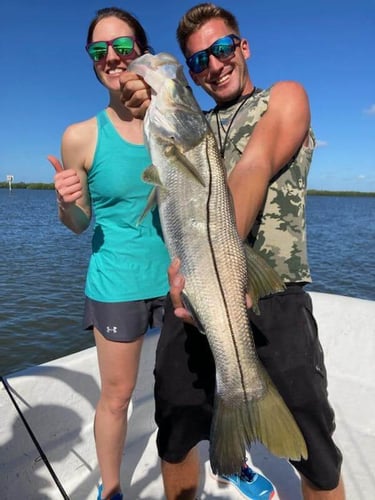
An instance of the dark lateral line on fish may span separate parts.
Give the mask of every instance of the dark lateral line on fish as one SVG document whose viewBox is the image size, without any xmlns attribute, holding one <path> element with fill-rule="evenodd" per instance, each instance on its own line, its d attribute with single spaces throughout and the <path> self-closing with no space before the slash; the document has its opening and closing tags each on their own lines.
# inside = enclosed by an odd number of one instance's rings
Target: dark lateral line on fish
<svg viewBox="0 0 375 500">
<path fill-rule="evenodd" d="M 229 311 L 226 299 L 222 285 L 219 278 L 219 274 L 212 242 L 210 230 L 210 221 L 209 216 L 210 212 L 208 207 L 211 198 L 213 181 L 212 183 L 212 171 L 211 166 L 209 160 L 209 189 L 206 208 L 207 231 L 209 243 L 211 250 L 211 254 L 213 257 L 213 262 L 216 274 L 217 279 L 225 307 L 226 312 L 230 329 L 231 336 L 235 350 L 237 359 L 239 361 L 239 354 L 233 331 L 232 325 L 230 319 Z M 245 383 L 245 379 L 244 374 L 242 371 L 241 363 L 238 361 L 238 365 L 240 372 L 241 386 L 246 399 Z M 208 141 L 206 141 L 206 157 L 209 158 L 208 149 Z"/>
</svg>

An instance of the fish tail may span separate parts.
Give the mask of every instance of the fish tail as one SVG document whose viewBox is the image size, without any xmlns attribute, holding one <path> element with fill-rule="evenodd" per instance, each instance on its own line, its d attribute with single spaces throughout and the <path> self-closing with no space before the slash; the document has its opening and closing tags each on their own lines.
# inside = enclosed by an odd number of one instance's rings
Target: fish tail
<svg viewBox="0 0 375 500">
<path fill-rule="evenodd" d="M 246 448 L 247 434 L 243 416 L 243 412 L 247 408 L 238 407 L 227 405 L 221 397 L 217 394 L 215 402 L 215 409 L 211 427 L 210 440 L 210 461 L 212 470 L 214 474 L 232 474 L 240 471 L 246 455 Z"/>
<path fill-rule="evenodd" d="M 266 387 L 264 395 L 258 399 L 252 399 L 236 407 L 226 405 L 218 394 L 216 400 L 216 409 L 211 427 L 210 448 L 210 461 L 213 472 L 219 474 L 229 474 L 238 473 L 245 458 L 245 451 L 253 442 L 260 441 L 270 452 L 276 456 L 298 461 L 302 458 L 307 459 L 307 447 L 301 432 L 293 416 L 262 366 L 260 368 Z"/>
<path fill-rule="evenodd" d="M 248 421 L 257 424 L 250 426 L 250 430 L 247 437 L 248 441 L 258 440 L 265 446 L 276 456 L 298 461 L 302 459 L 307 459 L 307 447 L 303 436 L 293 416 L 263 366 L 259 364 L 259 369 L 266 388 L 264 396 L 252 402 L 248 416 Z"/>
</svg>

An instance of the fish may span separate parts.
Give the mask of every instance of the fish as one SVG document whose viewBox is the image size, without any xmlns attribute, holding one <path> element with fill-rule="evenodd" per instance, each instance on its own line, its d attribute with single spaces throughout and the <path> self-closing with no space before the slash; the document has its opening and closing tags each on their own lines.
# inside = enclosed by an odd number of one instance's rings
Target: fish
<svg viewBox="0 0 375 500">
<path fill-rule="evenodd" d="M 239 471 L 246 455 L 246 451 L 256 440 L 264 444 L 274 455 L 295 460 L 307 457 L 307 448 L 299 427 L 257 356 L 253 337 L 248 320 L 246 300 L 246 291 L 251 290 L 253 306 L 256 310 L 259 297 L 284 289 L 284 285 L 274 270 L 249 247 L 245 246 L 237 232 L 233 202 L 227 183 L 227 174 L 213 133 L 200 107 L 184 74 L 182 66 L 173 55 L 163 52 L 155 55 L 146 54 L 132 61 L 127 69 L 140 75 L 151 88 L 151 102 L 144 118 L 144 137 L 152 163 L 142 174 L 142 179 L 153 187 L 142 217 L 157 204 L 165 242 L 171 258 L 178 257 L 181 271 L 185 279 L 183 299 L 202 333 L 206 335 L 215 361 L 216 371 L 215 402 L 210 432 L 209 454 L 212 471 L 218 474 L 231 474 Z"/>
</svg>

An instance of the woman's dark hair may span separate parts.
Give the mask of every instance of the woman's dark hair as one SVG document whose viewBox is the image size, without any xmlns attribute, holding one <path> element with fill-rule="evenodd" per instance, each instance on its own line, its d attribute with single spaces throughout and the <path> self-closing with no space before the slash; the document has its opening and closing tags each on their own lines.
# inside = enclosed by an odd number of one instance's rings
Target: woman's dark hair
<svg viewBox="0 0 375 500">
<path fill-rule="evenodd" d="M 147 36 L 145 30 L 139 22 L 133 15 L 126 11 L 115 7 L 109 7 L 98 10 L 95 17 L 91 22 L 88 29 L 86 44 L 92 43 L 92 38 L 93 32 L 98 22 L 105 18 L 111 17 L 115 17 L 123 21 L 131 27 L 134 32 L 134 35 L 137 40 L 140 47 L 142 53 L 149 52 L 153 52 L 151 47 L 149 46 Z"/>
</svg>

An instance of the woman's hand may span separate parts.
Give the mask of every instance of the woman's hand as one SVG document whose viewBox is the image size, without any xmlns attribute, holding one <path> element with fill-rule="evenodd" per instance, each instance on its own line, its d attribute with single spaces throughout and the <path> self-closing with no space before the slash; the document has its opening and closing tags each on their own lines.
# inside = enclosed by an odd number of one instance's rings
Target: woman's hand
<svg viewBox="0 0 375 500">
<path fill-rule="evenodd" d="M 79 199 L 82 195 L 82 186 L 81 181 L 77 173 L 74 169 L 64 169 L 60 161 L 55 157 L 50 154 L 47 158 L 55 169 L 56 173 L 54 177 L 54 181 L 55 187 L 59 202 L 68 203 L 73 203 Z"/>
</svg>

